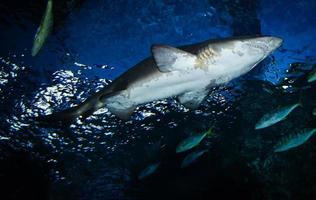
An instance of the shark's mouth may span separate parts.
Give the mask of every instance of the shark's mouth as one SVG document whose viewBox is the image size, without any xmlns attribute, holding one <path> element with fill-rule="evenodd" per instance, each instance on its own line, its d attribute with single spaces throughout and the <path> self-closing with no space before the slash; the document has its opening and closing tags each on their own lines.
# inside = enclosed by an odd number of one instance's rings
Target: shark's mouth
<svg viewBox="0 0 316 200">
<path fill-rule="evenodd" d="M 261 43 L 257 42 L 247 42 L 246 44 L 248 47 L 260 50 L 261 52 L 265 54 L 269 53 L 270 48 L 269 47 L 267 44 L 260 42 Z"/>
</svg>

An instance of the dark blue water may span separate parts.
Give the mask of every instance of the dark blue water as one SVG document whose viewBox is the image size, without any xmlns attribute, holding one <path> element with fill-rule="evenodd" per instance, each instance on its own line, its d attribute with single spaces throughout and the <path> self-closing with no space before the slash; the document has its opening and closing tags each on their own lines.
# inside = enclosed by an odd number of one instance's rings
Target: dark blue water
<svg viewBox="0 0 316 200">
<path fill-rule="evenodd" d="M 316 66 L 316 14 L 316 4 L 314 0 L 296 1 L 246 0 L 224 1 L 202 0 L 111 1 L 105 0 L 73 1 L 55 1 L 55 20 L 54 31 L 38 56 L 31 58 L 30 51 L 36 30 L 46 5 L 46 1 L 35 0 L 24 2 L 12 0 L 0 2 L 0 165 L 1 199 L 81 199 L 85 200 L 106 199 L 226 198 L 230 197 L 248 199 L 316 199 L 316 180 L 315 175 L 316 153 L 316 137 L 312 138 L 299 148 L 280 154 L 272 154 L 274 144 L 283 136 L 297 129 L 315 126 L 315 117 L 310 112 L 316 105 L 315 83 L 307 84 L 305 75 Z M 256 34 L 273 35 L 283 38 L 284 45 L 249 73 L 226 85 L 213 89 L 198 110 L 190 111 L 171 98 L 150 103 L 139 107 L 128 122 L 119 120 L 104 108 L 82 122 L 78 121 L 66 128 L 43 127 L 34 123 L 32 117 L 74 106 L 107 85 L 119 75 L 146 57 L 150 55 L 150 46 L 156 42 L 176 46 L 194 43 L 213 38 Z M 214 126 L 215 137 L 207 138 L 197 149 L 209 149 L 198 161 L 187 168 L 181 169 L 180 164 L 186 154 L 175 154 L 177 143 L 191 134 L 207 130 L 210 126 Z M 260 131 L 254 131 L 254 125 L 263 114 L 279 106 L 297 102 L 301 93 L 305 107 L 296 110 L 284 122 Z M 144 180 L 137 180 L 138 173 L 150 164 L 160 162 L 159 170 Z"/>
</svg>

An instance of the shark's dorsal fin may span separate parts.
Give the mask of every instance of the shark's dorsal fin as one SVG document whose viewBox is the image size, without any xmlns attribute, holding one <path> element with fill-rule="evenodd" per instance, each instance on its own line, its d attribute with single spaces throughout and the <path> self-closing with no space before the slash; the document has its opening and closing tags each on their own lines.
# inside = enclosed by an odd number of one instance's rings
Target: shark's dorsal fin
<svg viewBox="0 0 316 200">
<path fill-rule="evenodd" d="M 170 46 L 164 45 L 153 45 L 152 48 L 152 54 L 156 63 L 158 67 L 161 72 L 182 71 L 186 71 L 195 68 L 197 59 L 196 55 L 190 53 Z"/>
</svg>

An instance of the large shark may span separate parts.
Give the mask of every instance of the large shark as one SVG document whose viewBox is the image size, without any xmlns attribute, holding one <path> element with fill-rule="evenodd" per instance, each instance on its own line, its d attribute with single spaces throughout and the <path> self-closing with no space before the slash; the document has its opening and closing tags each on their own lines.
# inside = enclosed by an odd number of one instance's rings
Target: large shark
<svg viewBox="0 0 316 200">
<path fill-rule="evenodd" d="M 108 86 L 87 99 L 79 105 L 51 115 L 41 116 L 38 119 L 42 121 L 68 123 L 79 117 L 84 118 L 90 115 L 95 111 L 103 107 L 108 108 L 110 112 L 122 119 L 127 120 L 137 106 L 149 102 L 170 97 L 177 97 L 181 104 L 191 109 L 197 108 L 208 93 L 209 88 L 226 83 L 248 72 L 282 44 L 282 39 L 277 37 L 265 36 L 256 36 L 252 37 L 245 37 L 210 40 L 195 44 L 183 46 L 176 48 L 165 45 L 153 45 L 151 49 L 152 56 L 143 60 L 118 77 Z"/>
</svg>

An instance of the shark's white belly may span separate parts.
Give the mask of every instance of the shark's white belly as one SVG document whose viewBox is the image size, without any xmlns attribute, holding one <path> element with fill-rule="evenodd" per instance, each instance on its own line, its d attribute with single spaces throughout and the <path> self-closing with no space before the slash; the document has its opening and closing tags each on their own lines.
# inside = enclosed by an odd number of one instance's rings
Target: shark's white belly
<svg viewBox="0 0 316 200">
<path fill-rule="evenodd" d="M 130 88 L 128 96 L 137 104 L 145 103 L 148 102 L 159 99 L 176 96 L 190 91 L 198 90 L 205 87 L 209 84 L 210 80 L 203 71 L 185 73 L 176 71 L 177 72 L 163 73 L 160 77 L 149 82 L 145 83 L 140 86 L 137 86 Z"/>
<path fill-rule="evenodd" d="M 142 82 L 138 82 L 131 86 L 127 89 L 116 95 L 106 100 L 107 107 L 115 108 L 120 109 L 135 106 L 156 100 L 177 96 L 187 92 L 198 90 L 207 87 L 212 79 L 204 70 L 197 70 L 188 72 L 176 71 L 165 73 L 161 73 L 149 80 L 146 80 Z"/>
</svg>

